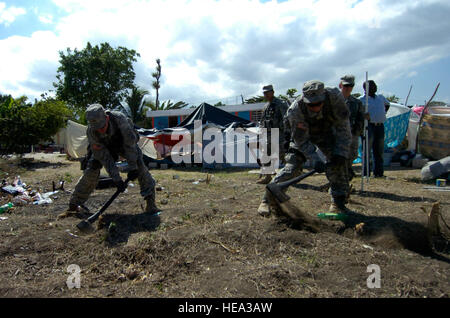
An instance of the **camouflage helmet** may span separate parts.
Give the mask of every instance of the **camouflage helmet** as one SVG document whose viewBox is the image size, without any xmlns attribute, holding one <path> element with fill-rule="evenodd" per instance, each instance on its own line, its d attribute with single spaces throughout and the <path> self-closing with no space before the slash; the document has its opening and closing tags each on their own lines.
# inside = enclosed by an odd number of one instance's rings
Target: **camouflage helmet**
<svg viewBox="0 0 450 318">
<path fill-rule="evenodd" d="M 341 78 L 342 85 L 349 85 L 354 86 L 355 84 L 355 76 L 348 74 L 350 75 L 346 75 L 342 77 Z"/>
<path fill-rule="evenodd" d="M 325 100 L 325 94 L 324 83 L 317 80 L 310 80 L 312 81 L 307 81 L 303 86 L 303 94 L 302 98 L 304 102 L 308 104 L 321 102 Z"/>
<path fill-rule="evenodd" d="M 103 128 L 106 124 L 106 114 L 105 110 L 102 105 L 98 104 L 91 104 L 87 109 L 85 114 L 88 125 L 94 129 L 95 130 Z"/>
<path fill-rule="evenodd" d="M 263 87 L 263 93 L 267 92 L 274 91 L 273 86 L 274 85 L 267 85 Z"/>
</svg>

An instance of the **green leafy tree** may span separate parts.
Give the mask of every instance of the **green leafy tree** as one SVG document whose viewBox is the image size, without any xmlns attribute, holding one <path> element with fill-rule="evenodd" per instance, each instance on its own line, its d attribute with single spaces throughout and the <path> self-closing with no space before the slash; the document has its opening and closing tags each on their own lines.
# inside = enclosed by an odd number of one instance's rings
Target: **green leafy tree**
<svg viewBox="0 0 450 318">
<path fill-rule="evenodd" d="M 11 98 L 13 97 L 10 95 L 6 95 L 0 94 L 0 103 L 3 103 Z"/>
<path fill-rule="evenodd" d="M 159 109 L 159 90 L 161 86 L 160 85 L 161 69 L 160 58 L 156 59 L 157 67 L 156 65 L 156 70 L 153 74 L 152 72 L 152 77 L 156 79 L 152 82 L 153 89 L 154 88 L 156 91 L 156 102 L 155 100 L 156 109 Z"/>
<path fill-rule="evenodd" d="M 11 97 L 0 104 L 0 143 L 1 153 L 6 154 L 15 152 L 20 154 L 25 152 L 30 146 L 43 141 L 50 141 L 52 136 L 56 134 L 60 128 L 64 127 L 71 113 L 65 102 L 51 98 L 38 101 L 33 105 L 27 102 L 27 97 L 22 97 L 15 99 Z"/>
<path fill-rule="evenodd" d="M 66 52 L 60 51 L 60 65 L 57 71 L 57 82 L 52 83 L 56 90 L 56 97 L 60 100 L 66 101 L 69 106 L 75 109 L 79 116 L 83 113 L 89 104 L 96 103 L 102 104 L 105 108 L 110 109 L 117 107 L 120 103 L 128 94 L 128 90 L 134 88 L 135 73 L 133 69 L 133 62 L 137 61 L 136 57 L 141 56 L 134 50 L 130 50 L 124 47 L 113 48 L 107 43 L 102 43 L 99 45 L 93 46 L 88 42 L 86 47 L 80 51 L 67 48 Z"/>
<path fill-rule="evenodd" d="M 217 107 L 225 106 L 227 106 L 220 101 L 217 103 L 213 105 Z"/>
<path fill-rule="evenodd" d="M 145 119 L 145 96 L 149 94 L 149 91 L 137 87 L 133 87 L 127 97 L 126 95 L 125 102 L 118 106 L 118 109 L 132 119 L 133 122 L 138 125 Z"/>
<path fill-rule="evenodd" d="M 294 88 L 291 88 L 287 90 L 286 93 L 286 94 L 288 97 L 293 99 L 297 97 L 296 94 L 298 91 L 298 90 Z"/>
</svg>

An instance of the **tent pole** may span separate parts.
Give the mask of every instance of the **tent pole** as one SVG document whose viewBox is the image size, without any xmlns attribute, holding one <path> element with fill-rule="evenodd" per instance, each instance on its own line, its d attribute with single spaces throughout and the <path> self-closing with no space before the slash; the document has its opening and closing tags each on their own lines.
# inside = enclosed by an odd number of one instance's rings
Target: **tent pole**
<svg viewBox="0 0 450 318">
<path fill-rule="evenodd" d="M 410 93 L 412 89 L 412 85 L 411 85 L 406 99 L 405 104 L 406 108 L 408 106 L 407 104 L 408 98 L 409 100 Z"/>
</svg>

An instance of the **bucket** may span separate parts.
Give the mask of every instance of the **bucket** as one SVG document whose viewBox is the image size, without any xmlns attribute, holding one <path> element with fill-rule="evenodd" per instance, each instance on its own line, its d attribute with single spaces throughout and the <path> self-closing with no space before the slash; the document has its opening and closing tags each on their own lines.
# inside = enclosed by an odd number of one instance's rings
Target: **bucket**
<svg viewBox="0 0 450 318">
<path fill-rule="evenodd" d="M 386 151 L 385 153 L 384 151 L 383 158 L 383 166 L 389 166 L 391 165 L 391 161 L 394 153 L 393 151 Z"/>
</svg>

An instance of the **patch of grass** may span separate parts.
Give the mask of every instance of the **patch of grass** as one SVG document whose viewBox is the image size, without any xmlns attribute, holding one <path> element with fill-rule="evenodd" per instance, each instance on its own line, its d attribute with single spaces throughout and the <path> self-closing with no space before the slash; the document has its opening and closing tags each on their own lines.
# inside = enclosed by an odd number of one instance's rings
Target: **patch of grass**
<svg viewBox="0 0 450 318">
<path fill-rule="evenodd" d="M 62 178 L 63 181 L 67 183 L 71 183 L 73 180 L 73 176 L 69 173 L 65 173 L 63 177 Z"/>
<path fill-rule="evenodd" d="M 308 254 L 302 254 L 298 256 L 298 259 L 303 263 L 305 263 L 314 267 L 317 267 L 319 264 L 317 257 L 315 254 L 310 255 Z"/>
<path fill-rule="evenodd" d="M 184 222 L 187 221 L 191 219 L 191 214 L 187 212 L 188 213 L 185 213 L 182 217 L 182 219 Z"/>
</svg>

